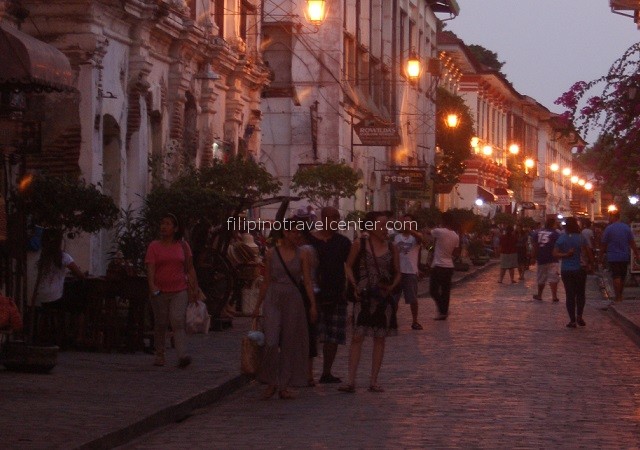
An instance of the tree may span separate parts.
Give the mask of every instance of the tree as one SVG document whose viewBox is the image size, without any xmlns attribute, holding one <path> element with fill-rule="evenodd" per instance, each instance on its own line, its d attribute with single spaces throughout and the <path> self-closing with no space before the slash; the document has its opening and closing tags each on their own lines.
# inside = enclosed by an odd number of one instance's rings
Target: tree
<svg viewBox="0 0 640 450">
<path fill-rule="evenodd" d="M 20 182 L 16 198 L 16 209 L 29 217 L 31 223 L 45 228 L 54 228 L 63 232 L 71 239 L 81 232 L 94 233 L 104 228 L 112 228 L 118 216 L 118 210 L 110 196 L 101 193 L 96 185 L 88 184 L 83 180 L 68 176 L 60 177 L 50 177 L 43 175 L 26 175 Z"/>
<path fill-rule="evenodd" d="M 326 163 L 313 166 L 300 168 L 292 178 L 291 189 L 303 198 L 307 198 L 309 202 L 320 208 L 329 205 L 338 199 L 353 197 L 362 186 L 359 180 L 359 175 L 355 170 L 343 162 L 336 162 L 329 160 Z"/>
<path fill-rule="evenodd" d="M 578 81 L 554 103 L 568 108 L 561 117 L 566 121 L 575 125 L 577 131 L 583 135 L 591 130 L 600 129 L 600 136 L 592 148 L 587 151 L 590 155 L 583 160 L 587 167 L 604 180 L 605 184 L 617 189 L 635 192 L 639 187 L 638 179 L 640 174 L 640 154 L 637 150 L 640 146 L 640 43 L 636 43 L 629 48 L 610 68 L 607 74 L 590 82 Z M 601 93 L 593 95 L 601 88 Z"/>
<path fill-rule="evenodd" d="M 464 161 L 470 157 L 470 141 L 474 134 L 473 117 L 468 107 L 460 96 L 451 93 L 440 87 L 437 89 L 436 104 L 436 145 L 442 150 L 442 155 L 436 163 L 436 170 L 434 180 L 436 184 L 454 184 L 458 182 L 459 177 L 464 171 Z M 446 126 L 445 121 L 447 114 L 456 113 L 460 119 L 457 127 L 451 129 Z"/>
<path fill-rule="evenodd" d="M 487 49 L 480 45 L 476 45 L 474 44 L 467 47 L 476 59 L 477 61 L 493 70 L 500 72 L 505 63 L 499 61 L 497 53 Z"/>
</svg>

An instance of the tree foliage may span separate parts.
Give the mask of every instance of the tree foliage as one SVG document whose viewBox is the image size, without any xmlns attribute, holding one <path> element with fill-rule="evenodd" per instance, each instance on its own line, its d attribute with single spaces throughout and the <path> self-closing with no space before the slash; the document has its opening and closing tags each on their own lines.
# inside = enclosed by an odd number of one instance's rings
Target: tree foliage
<svg viewBox="0 0 640 450">
<path fill-rule="evenodd" d="M 100 192 L 96 185 L 88 184 L 83 180 L 71 176 L 57 177 L 51 177 L 43 175 L 26 175 L 20 182 L 16 198 L 16 208 L 30 217 L 31 223 L 47 228 L 54 228 L 62 231 L 72 238 L 81 232 L 94 233 L 104 228 L 111 228 L 117 219 L 118 209 L 110 197 Z"/>
<path fill-rule="evenodd" d="M 498 60 L 498 54 L 480 45 L 473 44 L 468 46 L 468 48 L 473 55 L 477 61 L 493 70 L 500 72 L 505 63 Z"/>
<path fill-rule="evenodd" d="M 343 162 L 336 162 L 329 160 L 325 163 L 299 169 L 293 177 L 291 185 L 292 190 L 302 197 L 308 199 L 308 201 L 318 207 L 328 206 L 338 199 L 351 197 L 355 195 L 358 189 L 362 187 L 358 173 L 351 167 Z"/>
<path fill-rule="evenodd" d="M 618 189 L 634 191 L 639 187 L 640 163 L 640 100 L 640 43 L 636 43 L 629 48 L 610 68 L 607 74 L 589 82 L 581 81 L 577 82 L 555 102 L 567 108 L 562 117 L 575 125 L 577 130 L 583 135 L 592 130 L 600 129 L 600 135 L 595 145 L 588 150 L 589 156 L 584 159 L 583 163 L 607 184 Z"/>
<path fill-rule="evenodd" d="M 473 117 L 468 107 L 460 96 L 453 94 L 442 88 L 438 88 L 436 100 L 436 145 L 443 151 L 440 159 L 436 163 L 436 170 L 434 181 L 438 184 L 444 184 L 457 183 L 460 176 L 464 171 L 464 161 L 470 157 L 470 141 L 474 134 L 474 128 Z M 459 122 L 457 127 L 452 129 L 448 128 L 445 122 L 447 115 L 453 113 L 458 114 Z"/>
</svg>

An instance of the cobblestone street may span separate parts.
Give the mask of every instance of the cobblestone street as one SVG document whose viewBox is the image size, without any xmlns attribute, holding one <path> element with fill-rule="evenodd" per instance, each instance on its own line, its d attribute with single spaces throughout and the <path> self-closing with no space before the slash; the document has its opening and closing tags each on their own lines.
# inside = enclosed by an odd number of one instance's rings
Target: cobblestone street
<svg viewBox="0 0 640 450">
<path fill-rule="evenodd" d="M 589 277 L 585 317 L 587 328 L 568 329 L 563 289 L 558 290 L 561 302 L 552 304 L 547 286 L 542 303 L 531 298 L 535 288 L 534 273 L 528 272 L 526 281 L 514 285 L 496 283 L 498 270 L 494 267 L 475 279 L 454 287 L 449 321 L 433 322 L 434 306 L 430 298 L 421 299 L 420 317 L 425 331 L 411 331 L 409 308 L 402 303 L 399 316 L 401 335 L 387 341 L 387 350 L 379 381 L 387 391 L 383 393 L 367 393 L 371 340 L 365 344 L 358 379 L 358 392 L 354 395 L 337 392 L 335 384 L 297 390 L 298 398 L 291 401 L 277 400 L 259 401 L 261 386 L 253 383 L 180 423 L 163 428 L 130 443 L 126 448 L 346 448 L 482 447 L 487 448 L 636 448 L 640 446 L 640 350 L 607 314 L 599 310 L 602 301 L 596 277 Z M 347 349 L 341 346 L 333 373 L 346 377 Z M 316 375 L 322 361 L 316 360 Z"/>
</svg>

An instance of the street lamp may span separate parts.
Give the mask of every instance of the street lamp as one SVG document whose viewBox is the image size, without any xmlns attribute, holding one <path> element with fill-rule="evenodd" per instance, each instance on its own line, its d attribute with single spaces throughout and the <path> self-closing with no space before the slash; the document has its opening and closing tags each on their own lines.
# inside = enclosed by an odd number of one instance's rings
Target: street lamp
<svg viewBox="0 0 640 450">
<path fill-rule="evenodd" d="M 326 0 L 306 0 L 305 17 L 308 22 L 313 25 L 318 26 L 322 24 L 326 17 L 327 11 L 326 4 Z"/>
<path fill-rule="evenodd" d="M 565 167 L 564 169 L 563 167 L 562 174 L 565 176 L 570 176 L 571 174 L 571 169 L 567 167 Z"/>
<path fill-rule="evenodd" d="M 617 206 L 614 204 L 610 204 L 607 209 L 608 212 L 611 213 L 612 213 L 618 210 Z"/>
<path fill-rule="evenodd" d="M 447 126 L 451 129 L 455 128 L 459 125 L 460 119 L 458 115 L 454 113 L 451 113 L 446 116 L 445 122 Z"/>
<path fill-rule="evenodd" d="M 484 155 L 489 156 L 492 154 L 493 150 L 491 146 L 489 145 L 485 145 L 482 150 Z"/>
<path fill-rule="evenodd" d="M 410 53 L 408 58 L 406 62 L 406 74 L 411 82 L 417 81 L 421 74 L 422 70 L 421 63 L 419 57 L 416 52 L 412 50 Z"/>
<path fill-rule="evenodd" d="M 512 155 L 516 155 L 518 154 L 520 150 L 519 145 L 515 144 L 511 144 L 509 147 L 509 151 Z"/>
<path fill-rule="evenodd" d="M 586 182 L 584 186 L 584 189 L 588 191 L 592 190 L 593 188 L 593 184 L 590 182 Z"/>
<path fill-rule="evenodd" d="M 553 172 L 557 172 L 559 169 L 559 164 L 555 163 L 552 163 L 550 166 L 550 170 Z"/>
<path fill-rule="evenodd" d="M 629 203 L 632 205 L 636 205 L 639 201 L 640 200 L 638 196 L 634 195 L 628 197 Z"/>
<path fill-rule="evenodd" d="M 572 184 L 576 184 L 579 180 L 579 177 L 575 175 L 573 175 L 570 179 L 570 180 Z"/>
<path fill-rule="evenodd" d="M 525 173 L 529 175 L 529 171 L 535 167 L 535 161 L 531 158 L 527 158 L 524 162 L 525 169 Z"/>
</svg>

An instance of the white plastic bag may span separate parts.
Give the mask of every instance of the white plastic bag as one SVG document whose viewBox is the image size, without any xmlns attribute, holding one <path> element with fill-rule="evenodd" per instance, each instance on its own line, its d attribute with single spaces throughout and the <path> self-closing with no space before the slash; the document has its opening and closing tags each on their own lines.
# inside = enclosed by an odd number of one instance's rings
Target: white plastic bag
<svg viewBox="0 0 640 450">
<path fill-rule="evenodd" d="M 200 300 L 196 302 L 190 302 L 187 307 L 186 314 L 186 332 L 190 334 L 202 333 L 207 334 L 210 327 L 210 316 L 208 313 L 206 305 L 204 302 Z"/>
</svg>

